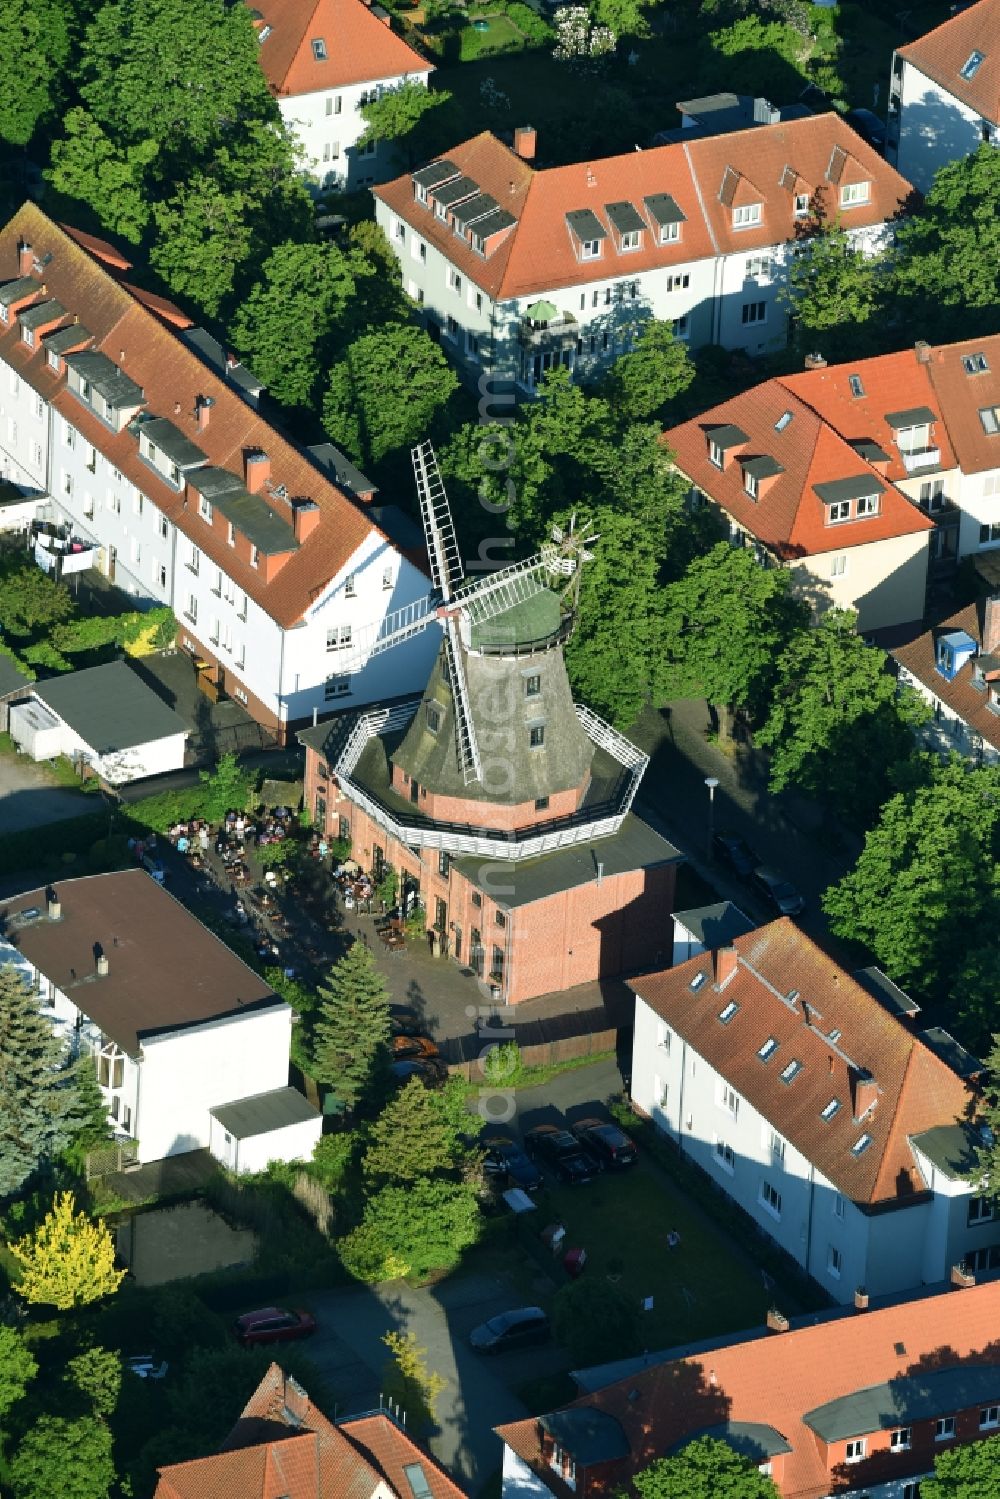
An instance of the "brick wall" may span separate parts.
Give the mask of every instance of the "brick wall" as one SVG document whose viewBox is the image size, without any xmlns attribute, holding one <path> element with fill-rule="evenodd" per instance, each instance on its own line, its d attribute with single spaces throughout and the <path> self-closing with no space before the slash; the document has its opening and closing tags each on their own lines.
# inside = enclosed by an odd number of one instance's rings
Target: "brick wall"
<svg viewBox="0 0 1000 1499">
<path fill-rule="evenodd" d="M 506 804 L 501 801 L 489 801 L 440 795 L 423 786 L 419 786 L 419 797 L 416 804 L 422 814 L 436 821 L 506 830 L 518 829 L 573 814 L 580 807 L 589 785 L 589 774 L 583 786 L 550 794 L 547 807 L 537 808 L 534 802 Z M 399 796 L 411 801 L 410 777 L 395 764 L 391 767 L 393 788 Z"/>
</svg>

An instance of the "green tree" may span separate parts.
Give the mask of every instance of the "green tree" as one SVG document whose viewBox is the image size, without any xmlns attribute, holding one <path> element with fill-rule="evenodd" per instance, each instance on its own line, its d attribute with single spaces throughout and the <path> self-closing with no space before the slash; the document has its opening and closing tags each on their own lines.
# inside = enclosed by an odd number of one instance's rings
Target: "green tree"
<svg viewBox="0 0 1000 1499">
<path fill-rule="evenodd" d="M 104 1421 L 95 1416 L 84 1416 L 75 1420 L 45 1414 L 40 1416 L 20 1444 L 10 1463 L 10 1471 L 15 1499 L 50 1499 L 57 1494 L 60 1499 L 106 1499 L 115 1477 L 111 1433 Z"/>
<path fill-rule="evenodd" d="M 683 695 L 703 695 L 718 711 L 720 734 L 728 735 L 730 710 L 737 708 L 759 714 L 768 703 L 774 681 L 776 658 L 795 630 L 805 626 L 809 610 L 790 595 L 791 574 L 785 568 L 761 566 L 748 548 L 736 548 L 723 541 L 693 561 L 682 577 L 666 588 L 668 667 L 675 691 Z"/>
<path fill-rule="evenodd" d="M 355 297 L 356 285 L 348 259 L 338 247 L 328 244 L 298 244 L 287 241 L 277 246 L 262 266 L 262 276 L 238 310 L 228 330 L 235 345 L 277 401 L 290 406 L 313 406 L 320 372 L 329 361 L 331 336 Z"/>
<path fill-rule="evenodd" d="M 469 1132 L 470 1121 L 465 1102 L 465 1089 L 460 1079 L 452 1079 L 441 1089 L 429 1089 L 417 1078 L 411 1078 L 389 1102 L 371 1128 L 363 1163 L 364 1174 L 369 1180 L 379 1183 L 410 1183 L 441 1173 L 450 1173 L 462 1167 L 470 1153 L 462 1137 Z"/>
<path fill-rule="evenodd" d="M 72 598 L 65 584 L 55 581 L 21 554 L 15 555 L 8 553 L 0 563 L 0 627 L 6 634 L 16 637 L 32 636 L 69 617 L 75 611 Z"/>
<path fill-rule="evenodd" d="M 245 218 L 246 202 L 242 194 L 228 192 L 205 172 L 195 172 L 189 180 L 181 184 L 167 202 L 153 203 L 153 216 L 158 236 L 150 252 L 150 263 L 175 294 L 188 299 L 209 317 L 215 317 L 233 290 L 238 271 L 246 259 L 251 245 L 251 232 Z"/>
<path fill-rule="evenodd" d="M 650 0 L 590 0 L 589 8 L 592 19 L 597 25 L 608 27 L 619 39 L 625 36 L 640 38 L 648 37 L 650 29 L 646 14 Z"/>
<path fill-rule="evenodd" d="M 459 384 L 440 349 L 423 329 L 412 326 L 396 326 L 363 335 L 350 344 L 342 360 L 333 366 L 323 407 L 324 424 L 332 438 L 362 463 L 377 463 L 389 453 L 425 438 Z"/>
<path fill-rule="evenodd" d="M 942 993 L 943 984 L 961 965 L 968 932 L 991 929 L 997 914 L 997 826 L 1000 815 L 1000 767 L 971 768 L 955 755 L 946 764 L 928 756 L 922 763 L 923 779 L 892 797 L 883 807 L 878 823 L 866 835 L 864 848 L 853 870 L 825 893 L 822 903 L 835 934 L 868 947 L 891 978 L 925 996 Z M 957 910 L 962 911 L 962 923 L 954 922 Z"/>
<path fill-rule="evenodd" d="M 688 388 L 694 380 L 695 371 L 685 344 L 674 336 L 670 323 L 651 319 L 643 325 L 633 351 L 620 357 L 612 367 L 605 381 L 605 393 L 617 417 L 626 422 L 642 422 L 660 413 L 668 402 Z"/>
<path fill-rule="evenodd" d="M 755 15 L 744 15 L 725 28 L 709 33 L 699 72 L 702 77 L 729 79 L 738 71 L 741 89 L 771 98 L 781 97 L 796 83 L 796 77 L 804 78 L 804 64 L 809 51 L 809 44 L 794 27 L 781 21 L 763 20 Z"/>
<path fill-rule="evenodd" d="M 1000 1203 L 1000 1034 L 995 1034 L 986 1057 L 986 1070 L 982 1090 L 982 1101 L 978 1118 L 981 1125 L 978 1144 L 964 1176 L 978 1194 L 987 1196 L 995 1203 Z M 996 1023 L 994 990 L 994 1025 Z"/>
<path fill-rule="evenodd" d="M 200 770 L 199 776 L 203 789 L 198 815 L 203 816 L 211 822 L 221 821 L 229 810 L 245 811 L 254 783 L 254 773 L 241 767 L 235 753 L 227 753 L 220 758 L 213 770 Z"/>
<path fill-rule="evenodd" d="M 11 965 L 0 966 L 0 1199 L 17 1191 L 40 1165 L 63 1151 L 90 1116 L 85 1101 L 81 1103 L 80 1082 L 83 1066 L 92 1067 L 92 1062 L 70 1064 L 65 1042 L 55 1034 L 26 978 Z"/>
<path fill-rule="evenodd" d="M 755 733 L 755 742 L 771 749 L 770 789 L 775 793 L 792 785 L 828 804 L 850 820 L 867 825 L 889 795 L 891 767 L 913 753 L 912 728 L 925 721 L 929 710 L 911 690 L 898 691 L 895 679 L 886 672 L 886 654 L 865 644 L 856 631 L 857 615 L 851 610 L 829 609 L 816 626 L 796 634 L 778 658 L 774 699 L 766 723 Z"/>
<path fill-rule="evenodd" d="M 101 1090 L 93 1064 L 88 1058 L 82 1058 L 76 1073 L 77 1098 L 74 1113 L 72 1136 L 64 1153 L 66 1160 L 73 1166 L 82 1169 L 87 1153 L 98 1148 L 110 1138 L 110 1131 L 107 1102 Z"/>
<path fill-rule="evenodd" d="M 342 330 L 338 328 L 338 341 L 345 343 L 367 331 L 406 322 L 410 315 L 410 306 L 402 287 L 402 274 L 400 264 L 381 226 L 370 220 L 364 220 L 351 227 L 348 238 L 347 261 L 356 286 L 356 296 L 347 311 Z"/>
<path fill-rule="evenodd" d="M 20 1268 L 19 1292 L 28 1302 L 56 1306 L 60 1311 L 82 1306 L 112 1294 L 118 1289 L 125 1272 L 116 1270 L 114 1242 L 103 1220 L 94 1221 L 84 1212 L 76 1213 L 73 1193 L 56 1194 L 52 1208 L 36 1230 L 9 1247 Z"/>
<path fill-rule="evenodd" d="M 37 1372 L 38 1364 L 18 1330 L 0 1323 L 0 1424 L 17 1401 L 21 1399 Z"/>
<path fill-rule="evenodd" d="M 385 1365 L 382 1384 L 383 1392 L 401 1407 L 406 1414 L 407 1428 L 421 1437 L 434 1425 L 438 1401 L 448 1382 L 441 1374 L 428 1368 L 426 1351 L 418 1343 L 414 1333 L 394 1330 L 384 1335 L 382 1340 L 392 1355 Z"/>
<path fill-rule="evenodd" d="M 992 145 L 984 143 L 975 153 L 941 167 L 919 211 L 899 227 L 897 238 L 897 251 L 892 289 L 893 295 L 911 315 L 918 315 L 932 337 L 939 333 L 952 341 L 965 326 L 978 333 L 998 325 L 997 310 L 1000 306 L 1000 155 Z"/>
<path fill-rule="evenodd" d="M 771 1478 L 761 1473 L 754 1461 L 734 1451 L 727 1443 L 702 1436 L 690 1443 L 674 1456 L 657 1460 L 631 1479 L 640 1499 L 778 1499 L 779 1492 Z"/>
<path fill-rule="evenodd" d="M 127 145 L 116 144 L 94 117 L 80 106 L 68 111 L 63 123 L 64 137 L 53 142 L 47 178 L 59 192 L 89 205 L 104 228 L 135 244 L 140 241 L 150 219 L 149 180 L 152 166 L 160 150 L 155 140 L 146 139 Z"/>
<path fill-rule="evenodd" d="M 451 103 L 452 95 L 444 90 L 432 91 L 419 82 L 408 80 L 362 105 L 360 111 L 366 123 L 357 145 L 364 146 L 371 142 L 386 141 L 395 142 L 405 164 L 410 168 L 425 152 L 428 130 L 434 116 Z"/>
<path fill-rule="evenodd" d="M 120 1353 L 101 1347 L 92 1347 L 70 1359 L 66 1368 L 66 1377 L 69 1385 L 89 1402 L 95 1416 L 107 1418 L 113 1413 L 117 1405 L 122 1383 L 122 1361 Z"/>
<path fill-rule="evenodd" d="M 573 1367 L 580 1368 L 627 1356 L 639 1349 L 639 1313 L 635 1297 L 627 1293 L 618 1285 L 599 1279 L 585 1278 L 560 1287 L 553 1301 L 552 1324 L 555 1338 L 569 1353 Z"/>
<path fill-rule="evenodd" d="M 59 105 L 62 93 L 62 75 L 70 54 L 70 15 L 62 0 L 0 0 L 0 33 L 4 38 L 8 57 L 14 64 L 5 70 L 4 86 L 0 93 L 0 139 L 13 146 L 26 146 L 41 122 L 53 116 Z"/>
<path fill-rule="evenodd" d="M 979 1057 L 990 1048 L 994 1032 L 1000 1023 L 997 997 L 1000 993 L 1000 954 L 995 943 L 991 941 L 970 949 L 964 954 L 949 986 L 947 1008 L 964 1043 Z M 1000 1119 L 997 1128 L 1000 1136 Z"/>
<path fill-rule="evenodd" d="M 880 320 L 884 312 L 885 255 L 867 255 L 837 222 L 825 223 L 816 219 L 813 232 L 796 242 L 788 269 L 788 286 L 781 295 L 795 324 L 800 343 L 813 343 L 822 335 L 825 348 L 846 352 L 859 352 L 860 330 Z"/>
<path fill-rule="evenodd" d="M 370 948 L 356 940 L 317 989 L 318 1012 L 312 1041 L 316 1079 L 331 1086 L 339 1099 L 350 1109 L 356 1106 L 370 1085 L 380 1060 L 385 1054 L 390 1032 L 389 999 L 388 989 L 374 962 Z"/>
<path fill-rule="evenodd" d="M 373 1282 L 413 1275 L 421 1279 L 436 1271 L 454 1269 L 465 1250 L 476 1242 L 481 1224 L 475 1187 L 468 1183 L 426 1177 L 402 1186 L 386 1185 L 367 1200 L 361 1225 L 339 1242 L 341 1257 L 348 1270 L 360 1279 Z"/>
<path fill-rule="evenodd" d="M 920 1499 L 1000 1499 L 1000 1437 L 993 1437 L 973 1442 L 934 1454 L 934 1476 L 920 1481 Z"/>
</svg>

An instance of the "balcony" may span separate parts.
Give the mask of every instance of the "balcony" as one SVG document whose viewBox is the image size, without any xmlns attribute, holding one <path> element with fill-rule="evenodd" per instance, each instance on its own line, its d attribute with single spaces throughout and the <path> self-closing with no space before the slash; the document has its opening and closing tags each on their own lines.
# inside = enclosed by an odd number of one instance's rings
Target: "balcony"
<svg viewBox="0 0 1000 1499">
<path fill-rule="evenodd" d="M 523 348 L 535 350 L 557 350 L 575 345 L 579 334 L 579 323 L 571 313 L 558 311 L 551 303 L 541 302 L 530 308 L 521 319 L 518 329 L 518 341 Z"/>
<path fill-rule="evenodd" d="M 936 447 L 928 447 L 921 449 L 901 450 L 901 458 L 908 474 L 924 469 L 940 466 L 940 449 Z"/>
</svg>

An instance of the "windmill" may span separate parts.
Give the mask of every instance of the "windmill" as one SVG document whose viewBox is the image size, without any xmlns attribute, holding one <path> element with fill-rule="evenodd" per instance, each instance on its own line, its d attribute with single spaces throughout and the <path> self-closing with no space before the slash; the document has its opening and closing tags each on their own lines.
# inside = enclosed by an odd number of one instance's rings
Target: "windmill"
<svg viewBox="0 0 1000 1499">
<path fill-rule="evenodd" d="M 443 625 L 445 655 L 454 708 L 456 751 L 465 784 L 482 780 L 482 767 L 469 696 L 464 654 L 472 644 L 473 630 L 545 592 L 559 594 L 562 615 L 572 615 L 577 605 L 581 565 L 593 558 L 589 548 L 598 538 L 576 532 L 575 515 L 566 529 L 554 527 L 550 538 L 535 555 L 474 581 L 465 577 L 449 502 L 431 442 L 424 442 L 410 451 L 429 558 L 433 592 L 385 616 L 370 646 L 359 640 L 359 647 L 345 663 L 347 671 L 419 634 L 434 622 Z"/>
</svg>

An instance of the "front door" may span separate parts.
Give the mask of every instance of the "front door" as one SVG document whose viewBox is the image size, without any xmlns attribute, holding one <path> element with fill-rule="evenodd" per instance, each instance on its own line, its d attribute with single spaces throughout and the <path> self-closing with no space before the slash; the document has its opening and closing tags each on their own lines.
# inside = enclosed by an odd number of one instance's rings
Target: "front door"
<svg viewBox="0 0 1000 1499">
<path fill-rule="evenodd" d="M 481 978 L 483 974 L 483 950 L 480 930 L 473 928 L 470 935 L 470 965 L 477 977 Z"/>
</svg>

